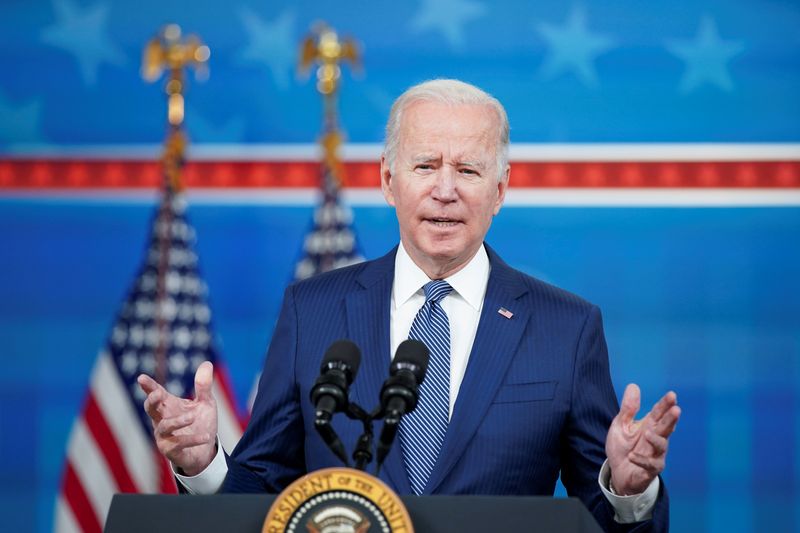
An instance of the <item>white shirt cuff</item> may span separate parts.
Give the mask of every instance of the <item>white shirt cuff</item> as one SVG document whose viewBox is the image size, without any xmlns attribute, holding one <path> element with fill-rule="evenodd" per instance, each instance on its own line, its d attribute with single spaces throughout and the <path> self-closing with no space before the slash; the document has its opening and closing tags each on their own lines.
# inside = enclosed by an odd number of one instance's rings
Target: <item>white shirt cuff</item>
<svg viewBox="0 0 800 533">
<path fill-rule="evenodd" d="M 607 459 L 602 466 L 598 478 L 599 485 L 603 493 L 614 509 L 615 513 L 614 520 L 619 523 L 632 523 L 651 519 L 654 505 L 657 499 L 660 486 L 660 481 L 659 476 L 655 478 L 643 493 L 634 495 L 624 496 L 614 494 L 610 489 L 610 482 L 611 472 Z"/>
<path fill-rule="evenodd" d="M 203 495 L 216 493 L 222 485 L 228 470 L 224 451 L 217 437 L 217 452 L 214 458 L 207 468 L 194 476 L 186 476 L 178 473 L 175 466 L 171 465 L 173 473 L 182 486 L 191 494 L 198 494 Z"/>
</svg>

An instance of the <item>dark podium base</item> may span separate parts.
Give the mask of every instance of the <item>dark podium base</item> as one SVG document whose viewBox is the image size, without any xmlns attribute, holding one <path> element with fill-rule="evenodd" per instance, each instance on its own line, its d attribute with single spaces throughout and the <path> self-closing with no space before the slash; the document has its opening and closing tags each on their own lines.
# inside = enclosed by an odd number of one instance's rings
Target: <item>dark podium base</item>
<svg viewBox="0 0 800 533">
<path fill-rule="evenodd" d="M 454 533 L 523 531 L 527 532 L 600 533 L 599 526 L 579 500 L 542 497 L 444 496 L 414 497 L 408 496 L 401 498 L 408 510 L 417 533 Z M 114 496 L 105 528 L 105 533 L 175 533 L 184 531 L 193 533 L 216 532 L 260 532 L 266 515 L 275 495 L 219 495 L 207 496 L 125 495 Z"/>
</svg>

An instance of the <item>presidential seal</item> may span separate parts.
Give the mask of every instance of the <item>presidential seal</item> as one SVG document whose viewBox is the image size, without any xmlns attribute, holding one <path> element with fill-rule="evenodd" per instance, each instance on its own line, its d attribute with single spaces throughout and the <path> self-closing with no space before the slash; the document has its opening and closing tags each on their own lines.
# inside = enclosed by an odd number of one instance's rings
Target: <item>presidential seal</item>
<svg viewBox="0 0 800 533">
<path fill-rule="evenodd" d="M 408 513 L 399 497 L 382 481 L 362 471 L 346 468 L 329 468 L 310 473 L 300 478 L 287 487 L 276 499 L 268 512 L 261 533 L 413 533 L 413 527 Z"/>
</svg>

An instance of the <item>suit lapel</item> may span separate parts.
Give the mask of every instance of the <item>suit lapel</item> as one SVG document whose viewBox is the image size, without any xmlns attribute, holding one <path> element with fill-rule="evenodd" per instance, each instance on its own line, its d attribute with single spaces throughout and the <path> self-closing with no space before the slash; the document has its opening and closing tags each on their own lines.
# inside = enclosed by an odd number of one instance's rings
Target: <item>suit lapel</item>
<svg viewBox="0 0 800 533">
<path fill-rule="evenodd" d="M 443 446 L 424 494 L 433 493 L 460 458 L 487 412 L 513 358 L 530 317 L 530 307 L 521 305 L 517 300 L 528 290 L 518 273 L 503 262 L 487 245 L 486 247 L 492 268 L 476 335 Z M 514 313 L 510 319 L 498 312 L 502 307 Z"/>
<path fill-rule="evenodd" d="M 362 359 L 358 374 L 352 386 L 353 400 L 366 409 L 370 411 L 379 399 L 381 385 L 387 377 L 391 358 L 390 349 L 390 303 L 394 271 L 396 249 L 381 258 L 368 264 L 356 280 L 360 287 L 346 296 L 347 325 L 349 338 L 359 346 L 362 351 Z M 393 447 L 384 464 L 384 472 L 399 493 L 410 493 L 410 487 L 402 460 L 398 440 Z M 379 432 L 381 428 L 374 428 Z"/>
</svg>

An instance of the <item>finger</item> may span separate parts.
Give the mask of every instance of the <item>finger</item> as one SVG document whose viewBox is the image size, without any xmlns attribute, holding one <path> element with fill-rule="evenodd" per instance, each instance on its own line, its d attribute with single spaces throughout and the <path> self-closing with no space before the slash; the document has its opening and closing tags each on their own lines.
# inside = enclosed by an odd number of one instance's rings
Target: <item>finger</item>
<svg viewBox="0 0 800 533">
<path fill-rule="evenodd" d="M 633 422 L 634 418 L 640 407 L 640 392 L 639 388 L 636 384 L 630 383 L 626 388 L 622 400 L 619 414 L 621 422 L 625 423 L 626 425 Z"/>
<path fill-rule="evenodd" d="M 145 394 L 149 394 L 154 391 L 158 389 L 160 386 L 154 379 L 149 376 L 145 374 L 141 374 L 137 377 L 137 381 L 140 387 Z"/>
<path fill-rule="evenodd" d="M 197 401 L 214 401 L 212 392 L 213 380 L 213 366 L 211 362 L 205 361 L 199 366 L 195 375 L 195 393 Z"/>
<path fill-rule="evenodd" d="M 668 447 L 668 439 L 651 430 L 647 430 L 644 434 L 645 441 L 652 447 L 654 457 L 662 456 L 666 454 Z M 640 453 L 637 449 L 633 453 Z"/>
<path fill-rule="evenodd" d="M 641 468 L 654 477 L 662 472 L 665 466 L 665 461 L 663 456 L 657 457 L 652 457 L 636 453 L 637 452 L 631 452 L 628 456 L 628 460 L 635 465 Z"/>
<path fill-rule="evenodd" d="M 160 440 L 159 445 L 159 449 L 163 454 L 169 458 L 173 457 L 185 449 L 209 443 L 209 435 L 205 433 L 201 434 L 189 434 Z"/>
<path fill-rule="evenodd" d="M 656 422 L 660 420 L 671 408 L 677 404 L 677 394 L 673 391 L 669 391 L 654 405 L 650 412 L 651 419 Z"/>
<path fill-rule="evenodd" d="M 156 422 L 160 421 L 161 417 L 160 408 L 164 399 L 166 396 L 166 391 L 159 385 L 156 386 L 158 387 L 148 394 L 144 402 L 144 410 L 153 421 Z"/>
<path fill-rule="evenodd" d="M 654 428 L 657 434 L 663 437 L 669 437 L 674 431 L 682 411 L 680 407 L 674 404 L 661 418 Z"/>
<path fill-rule="evenodd" d="M 195 418 L 192 414 L 188 413 L 179 416 L 163 419 L 160 421 L 155 429 L 157 435 L 166 438 L 172 436 L 176 432 L 190 425 L 194 422 Z"/>
<path fill-rule="evenodd" d="M 156 384 L 157 388 L 146 397 L 144 403 L 144 407 L 145 411 L 155 423 L 159 422 L 162 418 L 176 416 L 185 411 L 190 402 L 177 397 L 171 394 L 160 384 Z"/>
</svg>

